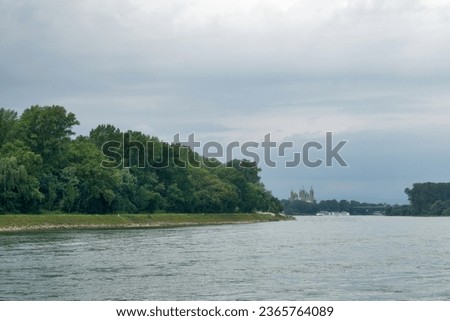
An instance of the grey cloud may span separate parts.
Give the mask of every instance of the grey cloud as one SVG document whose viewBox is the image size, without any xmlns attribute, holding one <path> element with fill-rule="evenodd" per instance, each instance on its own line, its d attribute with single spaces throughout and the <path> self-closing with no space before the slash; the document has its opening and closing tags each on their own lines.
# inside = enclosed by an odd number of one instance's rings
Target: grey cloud
<svg viewBox="0 0 450 321">
<path fill-rule="evenodd" d="M 447 122 L 450 99 L 448 92 L 450 64 L 450 7 L 437 1 L 276 1 L 244 1 L 237 6 L 223 1 L 110 1 L 106 4 L 98 1 L 18 1 L 2 0 L 0 4 L 0 106 L 21 110 L 33 104 L 61 104 L 76 113 L 83 125 L 77 131 L 84 134 L 99 123 L 112 123 L 124 129 L 135 127 L 170 140 L 176 132 L 196 132 L 204 139 L 230 140 L 253 139 L 269 131 L 279 134 L 278 139 L 313 139 L 328 129 L 355 141 L 349 152 L 354 166 L 348 171 L 300 171 L 298 177 L 283 170 L 265 170 L 266 184 L 280 196 L 289 192 L 288 182 L 305 179 L 320 182 L 328 194 L 369 196 L 372 188 L 385 197 L 382 185 L 394 186 L 403 193 L 404 184 L 413 180 L 438 179 L 447 169 L 442 160 L 448 160 L 449 154 L 445 147 L 450 134 Z M 428 143 L 416 145 L 408 141 L 409 134 L 420 138 Z M 388 164 L 393 154 L 398 161 Z M 405 166 L 412 157 L 416 162 Z"/>
</svg>

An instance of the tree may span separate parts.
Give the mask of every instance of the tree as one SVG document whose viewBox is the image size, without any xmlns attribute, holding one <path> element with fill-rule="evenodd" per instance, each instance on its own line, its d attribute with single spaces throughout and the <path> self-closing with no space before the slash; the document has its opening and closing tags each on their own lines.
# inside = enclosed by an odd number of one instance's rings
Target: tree
<svg viewBox="0 0 450 321">
<path fill-rule="evenodd" d="M 256 163 L 245 160 L 234 160 L 225 165 L 214 159 L 203 158 L 192 150 L 179 144 L 169 144 L 161 141 L 156 137 L 133 131 L 122 132 L 112 125 L 100 125 L 91 131 L 88 137 L 80 136 L 73 140 L 73 126 L 80 124 L 74 115 L 61 106 L 36 106 L 27 109 L 18 117 L 16 112 L 0 108 L 0 212 L 29 212 L 42 210 L 86 213 L 139 212 L 152 212 L 158 210 L 181 212 L 234 212 L 259 210 L 277 212 L 281 210 L 280 202 L 261 183 Z M 104 143 L 114 141 L 114 163 L 110 166 L 103 166 L 108 160 L 109 154 L 104 151 Z"/>
<path fill-rule="evenodd" d="M 8 141 L 13 140 L 15 139 L 14 134 L 15 125 L 17 121 L 17 112 L 8 109 L 0 108 L 0 147 L 5 143 Z"/>
<path fill-rule="evenodd" d="M 66 212 L 70 213 L 74 211 L 79 209 L 80 197 L 80 191 L 79 189 L 80 181 L 77 176 L 76 167 L 70 166 L 64 169 L 63 169 L 61 177 L 62 194 L 60 202 L 60 209 Z"/>
<path fill-rule="evenodd" d="M 95 144 L 98 149 L 102 148 L 103 144 L 109 141 L 123 142 L 122 141 L 123 137 L 123 133 L 117 128 L 113 125 L 109 124 L 102 124 L 91 130 L 89 135 L 89 139 Z"/>
<path fill-rule="evenodd" d="M 35 153 L 41 155 L 43 160 L 44 168 L 50 171 L 58 170 L 64 167 L 66 158 L 65 157 L 66 148 L 71 136 L 74 135 L 72 127 L 79 124 L 74 114 L 66 111 L 64 107 L 55 105 L 42 107 L 35 105 L 25 110 L 22 114 L 19 121 L 20 133 L 22 139 L 31 149 Z"/>
<path fill-rule="evenodd" d="M 340 211 L 340 206 L 336 199 L 332 199 L 334 200 L 327 200 L 319 202 L 319 206 L 320 210 L 328 211 L 332 212 L 336 211 Z"/>
<path fill-rule="evenodd" d="M 318 206 L 316 203 L 312 203 L 300 200 L 295 200 L 291 202 L 286 203 L 284 209 L 286 214 L 311 214 L 309 215 L 316 214 L 318 211 Z"/>
<path fill-rule="evenodd" d="M 233 168 L 239 172 L 242 173 L 247 182 L 253 183 L 257 183 L 260 182 L 261 178 L 259 175 L 260 169 L 255 162 L 252 162 L 245 159 L 243 160 L 242 160 L 235 159 L 227 163 L 227 167 L 229 167 Z"/>
<path fill-rule="evenodd" d="M 39 191 L 39 182 L 37 178 L 42 161 L 41 157 L 32 152 L 20 141 L 15 143 L 7 143 L 3 145 L 0 151 L 0 212 L 28 212 L 37 211 L 39 205 L 44 198 L 43 194 Z"/>
<path fill-rule="evenodd" d="M 75 211 L 89 213 L 107 213 L 113 211 L 113 202 L 116 196 L 116 189 L 120 181 L 120 173 L 118 169 L 108 169 L 100 166 L 102 159 L 101 152 L 97 149 L 93 143 L 85 138 L 80 137 L 71 143 L 66 156 L 69 164 L 64 171 L 64 179 L 65 187 L 70 193 L 63 196 L 63 203 L 66 209 L 71 208 Z"/>
<path fill-rule="evenodd" d="M 341 200 L 339 203 L 339 209 L 340 211 L 344 211 L 348 212 L 351 211 L 351 206 L 350 202 L 349 202 L 346 200 Z"/>
<path fill-rule="evenodd" d="M 238 204 L 238 197 L 236 189 L 230 184 L 221 180 L 215 175 L 214 175 L 204 168 L 192 168 L 190 171 L 189 178 L 192 187 L 193 193 L 192 201 L 190 210 L 193 212 L 233 212 Z"/>
<path fill-rule="evenodd" d="M 409 188 L 405 189 L 405 192 L 408 196 L 413 211 L 415 215 L 434 215 L 432 212 L 440 211 L 439 206 L 440 203 L 438 201 L 444 202 L 450 200 L 450 183 L 434 183 L 428 182 L 426 183 L 414 183 L 412 189 Z M 431 207 L 435 204 L 434 208 Z"/>
</svg>

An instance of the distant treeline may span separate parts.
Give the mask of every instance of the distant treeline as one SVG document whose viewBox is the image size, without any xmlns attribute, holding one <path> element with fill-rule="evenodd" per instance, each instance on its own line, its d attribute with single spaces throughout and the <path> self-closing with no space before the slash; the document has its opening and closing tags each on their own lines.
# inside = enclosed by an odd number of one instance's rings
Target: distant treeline
<svg viewBox="0 0 450 321">
<path fill-rule="evenodd" d="M 378 213 L 390 216 L 450 216 L 450 183 L 429 183 L 415 183 L 412 188 L 406 188 L 405 191 L 410 202 L 410 205 L 388 205 L 384 203 L 378 203 L 378 204 L 354 201 L 340 200 L 342 201 L 332 200 L 324 200 L 317 203 L 315 201 L 309 202 L 293 198 L 287 199 L 283 199 L 281 202 L 285 213 L 291 215 L 311 215 L 323 211 L 335 212 L 344 211 L 348 212 L 353 215 L 369 215 Z"/>
<path fill-rule="evenodd" d="M 405 189 L 405 192 L 408 196 L 411 205 L 395 206 L 389 206 L 386 211 L 386 215 L 399 216 L 450 216 L 450 183 L 433 183 L 430 182 L 426 183 L 415 183 L 411 189 L 409 188 Z"/>
<path fill-rule="evenodd" d="M 370 215 L 379 212 L 383 213 L 387 205 L 385 204 L 376 204 L 363 202 L 343 200 L 338 201 L 334 199 L 332 200 L 323 200 L 319 202 L 309 202 L 301 200 L 290 200 L 284 199 L 281 201 L 285 214 L 294 215 L 313 215 L 321 211 L 336 212 L 348 212 L 353 215 Z"/>
<path fill-rule="evenodd" d="M 280 202 L 261 183 L 257 164 L 247 161 L 233 160 L 225 165 L 214 159 L 205 159 L 190 149 L 177 144 L 170 144 L 137 131 L 122 131 L 111 125 L 100 125 L 91 131 L 89 135 L 73 138 L 73 126 L 80 124 L 74 114 L 66 111 L 62 106 L 32 106 L 19 115 L 13 110 L 0 108 L 0 213 L 35 213 L 51 211 L 74 213 L 104 213 L 123 212 L 132 213 L 162 211 L 173 212 L 251 212 L 256 210 L 278 212 L 282 209 Z M 107 157 L 101 152 L 105 142 L 125 142 L 125 137 L 129 145 L 127 149 L 114 143 L 107 148 Z M 140 146 L 145 146 L 147 155 L 143 155 Z M 152 162 L 142 162 L 143 158 Z"/>
</svg>

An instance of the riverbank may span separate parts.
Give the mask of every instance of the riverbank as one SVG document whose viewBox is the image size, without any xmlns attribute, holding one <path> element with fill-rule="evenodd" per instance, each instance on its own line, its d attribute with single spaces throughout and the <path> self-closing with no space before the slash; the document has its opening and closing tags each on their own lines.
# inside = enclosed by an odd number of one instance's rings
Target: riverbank
<svg viewBox="0 0 450 321">
<path fill-rule="evenodd" d="M 281 221 L 294 219 L 290 216 L 256 213 L 218 214 L 161 214 L 118 214 L 98 215 L 76 214 L 47 214 L 31 215 L 27 214 L 7 215 L 0 215 L 0 232 L 31 231 L 65 229 L 111 229 L 134 228 L 158 228 L 184 226 L 235 224 Z"/>
</svg>

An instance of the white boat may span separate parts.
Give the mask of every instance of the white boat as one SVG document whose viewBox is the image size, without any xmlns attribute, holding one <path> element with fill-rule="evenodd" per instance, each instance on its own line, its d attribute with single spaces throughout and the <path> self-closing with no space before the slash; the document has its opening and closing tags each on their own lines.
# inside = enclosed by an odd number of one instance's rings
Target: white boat
<svg viewBox="0 0 450 321">
<path fill-rule="evenodd" d="M 317 213 L 316 216 L 349 216 L 350 214 L 350 213 L 345 211 L 335 212 L 321 211 Z"/>
</svg>

